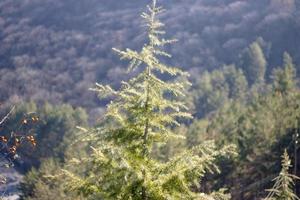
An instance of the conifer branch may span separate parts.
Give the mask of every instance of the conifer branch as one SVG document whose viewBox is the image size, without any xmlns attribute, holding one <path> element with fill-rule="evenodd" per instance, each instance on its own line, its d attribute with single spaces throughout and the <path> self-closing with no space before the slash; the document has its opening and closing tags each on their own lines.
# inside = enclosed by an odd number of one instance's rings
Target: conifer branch
<svg viewBox="0 0 300 200">
<path fill-rule="evenodd" d="M 298 200 L 300 199 L 293 191 L 294 184 L 293 179 L 300 179 L 300 178 L 294 175 L 289 173 L 289 169 L 291 166 L 291 161 L 287 152 L 285 148 L 284 154 L 282 156 L 282 168 L 280 174 L 274 179 L 275 183 L 272 189 L 266 190 L 270 192 L 269 193 L 265 200 L 292 200 Z"/>
</svg>

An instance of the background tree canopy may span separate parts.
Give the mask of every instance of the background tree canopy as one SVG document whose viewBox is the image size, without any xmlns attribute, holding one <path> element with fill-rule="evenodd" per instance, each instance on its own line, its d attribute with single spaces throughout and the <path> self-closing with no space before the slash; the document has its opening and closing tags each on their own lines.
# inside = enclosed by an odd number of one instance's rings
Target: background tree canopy
<svg viewBox="0 0 300 200">
<path fill-rule="evenodd" d="M 0 4 L 0 71 L 1 75 L 0 86 L 1 101 L 15 101 L 31 99 L 38 102 L 47 100 L 51 103 L 67 102 L 73 105 L 86 107 L 92 114 L 102 112 L 96 107 L 100 104 L 95 95 L 85 89 L 90 87 L 97 81 L 118 85 L 120 79 L 126 79 L 125 69 L 113 53 L 109 49 L 124 46 L 136 49 L 145 42 L 141 22 L 138 17 L 147 1 L 143 0 L 122 1 L 116 0 L 79 0 L 49 0 L 35 1 L 3 0 Z M 227 0 L 195 0 L 177 1 L 165 0 L 160 3 L 169 11 L 161 17 L 170 32 L 179 42 L 170 51 L 175 58 L 169 62 L 183 67 L 197 77 L 200 72 L 223 68 L 223 64 L 236 64 L 238 68 L 244 69 L 247 77 L 251 84 L 256 80 L 252 75 L 259 73 L 259 80 L 266 73 L 267 80 L 273 68 L 281 64 L 281 56 L 286 50 L 293 58 L 296 63 L 300 62 L 299 50 L 300 44 L 298 37 L 300 33 L 300 6 L 298 1 L 292 0 L 261 0 L 249 1 Z M 251 68 L 258 63 L 259 68 Z M 240 57 L 245 58 L 241 63 Z"/>
<path fill-rule="evenodd" d="M 37 145 L 35 150 L 28 146 L 20 148 L 21 159 L 15 162 L 25 177 L 20 185 L 21 199 L 98 199 L 107 195 L 113 199 L 123 191 L 123 197 L 140 198 L 140 193 L 147 189 L 152 199 L 175 195 L 179 200 L 183 191 L 187 197 L 207 194 L 203 198 L 250 200 L 268 197 L 265 189 L 272 188 L 272 179 L 278 177 L 278 185 L 288 185 L 288 193 L 300 194 L 299 179 L 292 187 L 292 179 L 284 183 L 281 171 L 290 178 L 300 174 L 299 134 L 300 114 L 299 72 L 300 54 L 300 0 L 254 0 L 250 1 L 226 0 L 162 0 L 158 2 L 168 10 L 160 18 L 166 25 L 166 38 L 177 38 L 178 42 L 164 49 L 173 55 L 172 59 L 165 58 L 153 66 L 172 75 L 182 71 L 174 71 L 164 66 L 183 66 L 182 70 L 190 73 L 191 77 L 176 77 L 171 85 L 167 84 L 172 79 L 169 75 L 153 73 L 154 86 L 151 90 L 151 109 L 143 107 L 145 84 L 139 81 L 147 79 L 140 68 L 128 75 L 125 61 L 121 62 L 111 49 L 129 47 L 124 52 L 118 51 L 122 57 L 131 58 L 138 55 L 148 65 L 155 61 L 148 45 L 145 29 L 139 16 L 149 1 L 143 0 L 122 1 L 118 0 L 1 0 L 0 5 L 0 99 L 2 108 L 16 105 L 15 111 L 0 128 L 1 134 L 8 137 L 25 114 L 36 113 L 41 120 L 33 127 Z M 186 160 L 194 160 L 191 164 L 202 165 L 201 159 L 212 161 L 210 166 L 219 166 L 220 173 L 204 173 L 205 169 L 182 173 L 183 167 L 188 169 L 195 166 L 181 163 Z M 118 93 L 121 99 L 111 104 L 112 97 L 100 101 L 95 94 L 88 90 L 96 81 L 112 87 L 98 85 L 97 91 Z M 194 118 L 171 121 L 170 112 L 186 105 Z M 232 144 L 236 146 L 237 157 L 231 159 L 217 156 L 217 150 Z M 150 140 L 143 143 L 141 131 L 144 127 L 146 119 L 152 119 Z M 62 186 L 67 182 L 62 174 L 62 168 L 76 184 L 71 185 L 72 193 Z M 167 140 L 161 132 L 172 133 L 187 140 Z M 174 85 L 178 86 L 182 95 L 171 101 L 170 89 L 178 91 Z M 159 168 L 174 162 L 178 169 L 169 171 L 165 168 L 162 173 Z M 147 146 L 147 157 L 140 155 L 142 145 Z M 103 117 L 107 110 L 115 121 Z M 93 130 L 96 135 L 93 140 L 86 130 Z M 281 156 L 286 148 L 283 167 L 280 164 Z M 142 163 L 154 163 L 146 171 Z M 201 149 L 211 153 L 193 155 Z M 270 196 L 285 196 L 275 190 Z M 128 180 L 127 171 L 131 165 L 132 172 Z M 126 185 L 116 187 L 115 182 L 122 182 Z M 3 117 L 8 112 L 3 109 L 0 113 Z M 152 175 L 147 181 L 143 181 L 147 174 Z M 130 64 L 140 64 L 134 58 Z M 155 49 L 156 53 L 162 55 L 166 54 Z M 179 85 L 189 81 L 193 84 Z M 179 128 L 173 125 L 178 123 L 182 124 Z M 216 143 L 205 143 L 212 139 Z M 184 191 L 177 185 L 185 186 Z M 202 148 L 203 143 L 210 148 Z M 90 146 L 96 146 L 92 152 Z M 153 178 L 153 174 L 162 179 Z M 105 183 L 108 187 L 102 190 Z"/>
</svg>

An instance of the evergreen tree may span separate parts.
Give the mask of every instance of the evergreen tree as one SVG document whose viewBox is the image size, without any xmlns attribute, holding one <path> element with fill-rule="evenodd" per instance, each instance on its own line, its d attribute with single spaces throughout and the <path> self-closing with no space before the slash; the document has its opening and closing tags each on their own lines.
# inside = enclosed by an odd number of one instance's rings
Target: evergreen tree
<svg viewBox="0 0 300 200">
<path fill-rule="evenodd" d="M 293 179 L 298 179 L 300 178 L 296 176 L 289 173 L 289 169 L 291 166 L 291 162 L 288 155 L 287 151 L 285 150 L 284 154 L 282 156 L 282 169 L 279 175 L 274 179 L 275 183 L 272 189 L 269 190 L 270 192 L 266 198 L 264 199 L 269 200 L 298 200 L 300 199 L 293 191 L 294 184 Z"/>
<path fill-rule="evenodd" d="M 275 91 L 285 95 L 290 92 L 296 88 L 296 69 L 293 63 L 293 61 L 291 57 L 288 53 L 285 52 L 283 58 L 283 69 L 275 69 L 273 72 L 273 87 Z"/>
<path fill-rule="evenodd" d="M 247 93 L 248 84 L 246 78 L 241 70 L 237 69 L 234 65 L 228 65 L 219 70 L 215 70 L 210 73 L 206 71 L 197 79 L 192 91 L 191 94 L 194 98 L 194 106 L 197 112 L 196 116 L 200 118 L 205 116 L 211 112 L 218 110 L 221 107 L 227 102 L 231 100 L 244 100 Z"/>
<path fill-rule="evenodd" d="M 48 159 L 43 161 L 39 169 L 34 168 L 25 175 L 19 187 L 21 192 L 20 199 L 23 200 L 57 200 L 55 199 L 64 200 L 80 200 L 84 198 L 74 193 L 67 193 L 63 187 L 64 179 L 59 179 L 51 174 L 55 174 L 60 173 L 60 169 L 62 168 L 62 164 L 58 162 L 53 159 Z"/>
<path fill-rule="evenodd" d="M 33 135 L 35 138 L 36 143 L 39 143 L 33 149 L 31 145 L 23 144 L 25 145 L 19 145 L 18 153 L 22 159 L 22 169 L 28 170 L 32 167 L 38 167 L 42 159 L 54 157 L 63 161 L 65 155 L 70 153 L 66 151 L 69 144 L 73 143 L 75 133 L 77 132 L 76 126 L 83 126 L 87 125 L 87 116 L 85 111 L 81 108 L 74 108 L 68 104 L 56 106 L 46 103 L 42 106 L 37 106 L 34 102 L 24 103 L 16 107 L 15 111 L 7 121 L 3 127 L 2 134 L 7 137 L 11 136 L 11 132 L 15 132 L 19 133 L 22 132 L 28 136 Z M 31 117 L 38 117 L 38 121 L 33 121 Z M 21 123 L 26 119 L 26 124 Z"/>
<path fill-rule="evenodd" d="M 78 195 L 64 191 L 63 184 L 64 180 L 52 176 L 59 173 L 64 164 L 64 160 L 73 157 L 78 157 L 86 155 L 87 143 L 76 143 L 76 145 L 72 145 L 78 132 L 75 125 L 85 126 L 87 123 L 87 116 L 84 110 L 80 108 L 75 109 L 69 105 L 65 105 L 53 106 L 47 103 L 45 105 L 38 107 L 33 103 L 29 104 L 24 104 L 17 107 L 14 117 L 15 119 L 9 123 L 13 127 L 14 122 L 18 121 L 21 113 L 28 113 L 29 111 L 39 113 L 40 120 L 39 123 L 35 124 L 35 133 L 37 141 L 37 145 L 34 151 L 24 148 L 20 149 L 21 158 L 25 160 L 22 163 L 22 167 L 34 168 L 27 172 L 19 187 L 21 194 L 20 199 L 47 199 L 51 200 L 58 199 L 83 199 Z"/>
<path fill-rule="evenodd" d="M 220 179 L 213 179 L 218 183 L 225 181 L 230 189 L 234 199 L 238 199 L 251 200 L 258 196 L 264 195 L 264 190 L 272 177 L 277 171 L 278 165 L 277 157 L 281 155 L 285 147 L 292 151 L 293 136 L 297 128 L 297 121 L 299 121 L 300 97 L 299 91 L 295 90 L 289 95 L 284 95 L 280 96 L 276 95 L 271 91 L 263 94 L 256 98 L 250 99 L 246 102 L 234 101 L 227 103 L 208 118 L 208 123 L 203 123 L 203 120 L 194 122 L 189 129 L 191 131 L 195 129 L 193 138 L 189 138 L 189 141 L 198 141 L 198 137 L 215 139 L 222 144 L 233 143 L 237 145 L 238 157 L 235 163 L 230 170 L 226 170 L 225 176 Z M 197 135 L 204 129 L 206 129 L 206 133 L 202 131 L 202 135 Z M 224 169 L 223 163 L 221 163 L 222 169 Z M 233 182 L 228 183 L 229 179 Z M 196 128 L 192 127 L 198 124 Z"/>
<path fill-rule="evenodd" d="M 224 74 L 227 85 L 228 83 L 229 92 L 228 96 L 229 98 L 234 100 L 239 99 L 241 100 L 245 98 L 246 94 L 247 94 L 248 84 L 247 80 L 242 70 L 241 69 L 237 69 L 235 65 L 231 65 L 227 66 L 224 66 L 222 70 L 222 71 Z"/>
<path fill-rule="evenodd" d="M 259 44 L 259 40 L 254 42 L 246 49 L 245 49 L 241 56 L 241 65 L 245 72 L 247 78 L 250 85 L 254 84 L 256 85 L 260 85 L 264 82 L 267 64 L 267 62 L 263 51 L 260 45 Z"/>
<path fill-rule="evenodd" d="M 224 102 L 228 101 L 229 88 L 227 84 L 223 73 L 219 70 L 216 70 L 210 73 L 206 71 L 203 74 L 196 83 L 193 91 L 191 92 L 194 96 L 194 101 L 197 114 L 195 115 L 199 118 L 203 117 L 221 107 L 224 103 Z"/>
<path fill-rule="evenodd" d="M 108 105 L 103 125 L 97 128 L 92 132 L 83 132 L 91 135 L 84 140 L 89 140 L 93 149 L 90 157 L 81 159 L 73 159 L 73 163 L 87 163 L 87 172 L 77 176 L 69 170 L 64 171 L 69 179 L 68 188 L 82 193 L 91 199 L 122 199 L 145 200 L 180 199 L 211 199 L 215 197 L 226 197 L 220 193 L 208 195 L 194 192 L 191 186 L 197 186 L 201 177 L 208 171 L 218 170 L 214 163 L 217 156 L 228 155 L 233 152 L 232 145 L 218 151 L 213 142 L 206 142 L 201 145 L 185 151 L 165 162 L 153 158 L 151 154 L 154 144 L 163 144 L 170 139 L 180 139 L 183 138 L 173 133 L 172 128 L 180 125 L 180 118 L 191 118 L 190 114 L 186 112 L 187 108 L 183 103 L 176 99 L 184 95 L 184 87 L 190 84 L 185 78 L 167 82 L 159 78 L 159 72 L 170 77 L 188 76 L 188 74 L 177 68 L 168 66 L 160 62 L 159 56 L 172 57 L 161 48 L 173 42 L 176 40 L 160 39 L 165 32 L 161 29 L 164 25 L 156 18 L 164 9 L 157 6 L 157 1 L 153 0 L 148 7 L 149 12 L 141 14 L 147 23 L 148 31 L 148 43 L 144 45 L 140 52 L 128 49 L 124 51 L 114 49 L 122 58 L 130 61 L 129 71 L 139 68 L 140 73 L 127 82 L 123 81 L 120 90 L 114 90 L 110 86 L 97 84 L 97 88 L 92 90 L 99 92 L 100 97 L 114 96 L 114 100 Z"/>
</svg>

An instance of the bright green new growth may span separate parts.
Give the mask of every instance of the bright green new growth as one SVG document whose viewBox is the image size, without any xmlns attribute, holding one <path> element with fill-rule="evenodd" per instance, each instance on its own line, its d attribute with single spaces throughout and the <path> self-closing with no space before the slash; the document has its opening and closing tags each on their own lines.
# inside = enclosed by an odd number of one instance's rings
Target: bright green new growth
<svg viewBox="0 0 300 200">
<path fill-rule="evenodd" d="M 156 0 L 153 0 L 152 5 L 148 6 L 148 12 L 141 15 L 145 19 L 148 29 L 148 43 L 144 45 L 140 52 L 128 49 L 124 51 L 113 49 L 124 59 L 129 60 L 130 64 L 128 69 L 129 73 L 139 67 L 141 72 L 135 77 L 126 82 L 122 82 L 122 88 L 117 91 L 108 86 L 98 84 L 94 91 L 99 92 L 99 96 L 104 97 L 113 96 L 114 100 L 108 105 L 104 122 L 100 127 L 95 129 L 89 138 L 93 150 L 90 157 L 80 160 L 72 160 L 78 163 L 83 162 L 87 163 L 88 169 L 87 175 L 80 177 L 69 171 L 64 171 L 70 179 L 67 186 L 73 190 L 81 192 L 91 199 L 122 200 L 126 199 L 139 200 L 192 199 L 221 199 L 227 196 L 221 192 L 210 195 L 196 193 L 191 190 L 191 186 L 198 186 L 200 179 L 207 171 L 212 172 L 219 170 L 214 163 L 217 157 L 230 155 L 233 151 L 231 146 L 219 151 L 213 142 L 206 142 L 199 146 L 186 151 L 164 163 L 151 157 L 151 151 L 154 143 L 164 144 L 168 139 L 183 138 L 172 133 L 172 127 L 180 125 L 179 118 L 192 118 L 190 114 L 186 112 L 187 108 L 182 102 L 175 100 L 184 95 L 184 88 L 190 83 L 184 79 L 178 79 L 172 82 L 166 82 L 158 77 L 159 72 L 172 77 L 188 76 L 188 74 L 177 68 L 168 66 L 160 62 L 159 56 L 172 57 L 160 48 L 175 41 L 160 38 L 165 32 L 160 29 L 164 26 L 156 17 L 164 10 L 156 6 Z"/>
<path fill-rule="evenodd" d="M 299 197 L 296 196 L 293 191 L 294 184 L 293 179 L 298 179 L 300 178 L 294 175 L 290 174 L 289 173 L 289 169 L 291 166 L 291 162 L 289 158 L 289 156 L 286 150 L 282 156 L 282 169 L 279 175 L 274 179 L 275 183 L 272 189 L 268 190 L 270 192 L 266 198 L 264 199 L 267 200 L 299 200 Z"/>
</svg>

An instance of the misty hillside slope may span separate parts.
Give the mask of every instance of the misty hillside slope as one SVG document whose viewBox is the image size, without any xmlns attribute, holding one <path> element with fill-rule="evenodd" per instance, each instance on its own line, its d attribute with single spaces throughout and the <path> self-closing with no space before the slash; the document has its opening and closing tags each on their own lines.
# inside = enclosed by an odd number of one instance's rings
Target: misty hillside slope
<svg viewBox="0 0 300 200">
<path fill-rule="evenodd" d="M 114 83 L 126 78 L 124 64 L 119 61 L 117 56 L 111 51 L 111 47 L 119 47 L 140 48 L 143 43 L 143 33 L 144 27 L 141 26 L 141 19 L 137 17 L 148 1 L 134 0 L 126 1 L 110 0 L 1 0 L 0 8 L 0 101 L 17 101 L 21 99 L 40 101 L 48 100 L 53 103 L 67 102 L 93 109 L 98 103 L 93 93 L 87 90 L 97 81 Z M 223 64 L 238 63 L 239 53 L 258 37 L 262 37 L 266 42 L 271 44 L 271 48 L 265 53 L 268 59 L 268 72 L 272 68 L 280 65 L 283 52 L 288 51 L 294 58 L 296 63 L 300 63 L 300 39 L 300 4 L 295 0 L 239 0 L 161 0 L 160 2 L 168 11 L 162 17 L 169 34 L 176 37 L 179 41 L 171 51 L 174 57 L 172 63 L 194 72 L 200 72 L 206 69 L 210 70 L 220 68 Z"/>
</svg>

